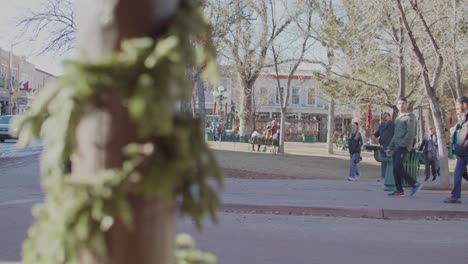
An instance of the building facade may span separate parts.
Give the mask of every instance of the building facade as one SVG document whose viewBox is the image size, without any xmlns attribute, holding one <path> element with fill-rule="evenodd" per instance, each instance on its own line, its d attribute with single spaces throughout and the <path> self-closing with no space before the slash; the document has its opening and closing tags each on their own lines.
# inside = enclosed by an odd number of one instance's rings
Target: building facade
<svg viewBox="0 0 468 264">
<path fill-rule="evenodd" d="M 289 95 L 286 119 L 286 130 L 291 136 L 286 135 L 286 140 L 294 141 L 299 136 L 303 134 L 314 134 L 317 140 L 322 141 L 326 140 L 329 98 L 319 92 L 317 81 L 313 80 L 311 72 L 300 72 L 292 77 Z M 254 93 L 257 117 L 256 123 L 259 128 L 265 128 L 270 120 L 278 120 L 281 118 L 280 93 L 283 93 L 283 98 L 286 99 L 286 90 L 288 79 L 288 75 L 280 75 L 263 73 L 260 76 L 255 84 Z M 335 131 L 348 131 L 352 117 L 352 108 L 348 105 L 337 105 L 335 109 Z M 280 91 L 277 89 L 279 81 Z"/>
<path fill-rule="evenodd" d="M 56 76 L 36 68 L 32 63 L 28 62 L 24 56 L 18 56 L 10 52 L 0 48 L 0 111 L 2 115 L 7 114 L 16 114 L 21 112 L 28 108 L 34 97 L 46 86 L 47 82 L 55 80 Z"/>
<path fill-rule="evenodd" d="M 329 98 L 319 93 L 317 81 L 313 80 L 311 72 L 298 72 L 292 79 L 290 94 L 287 111 L 286 122 L 286 140 L 295 141 L 301 134 L 314 134 L 318 141 L 326 141 L 326 139 Z M 274 119 L 279 121 L 281 113 L 277 79 L 279 81 L 281 89 L 285 97 L 288 76 L 262 73 L 255 83 L 253 91 L 255 117 L 257 129 L 265 129 L 268 123 Z M 229 74 L 230 71 L 223 68 L 223 72 L 219 86 L 213 86 L 207 85 L 205 88 L 205 110 L 207 114 L 214 114 L 215 105 L 218 111 L 219 103 L 215 104 L 216 101 L 212 92 L 222 86 L 226 90 L 227 95 L 222 107 L 229 113 L 233 108 L 235 112 L 240 110 L 241 94 L 242 90 L 239 78 L 234 74 Z M 335 131 L 349 131 L 352 118 L 353 108 L 349 105 L 337 105 L 335 109 Z"/>
</svg>

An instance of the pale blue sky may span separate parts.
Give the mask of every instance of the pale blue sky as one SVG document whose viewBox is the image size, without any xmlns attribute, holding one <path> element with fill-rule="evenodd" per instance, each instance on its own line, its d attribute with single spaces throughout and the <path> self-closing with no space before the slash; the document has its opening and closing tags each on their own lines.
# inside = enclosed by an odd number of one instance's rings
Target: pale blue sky
<svg viewBox="0 0 468 264">
<path fill-rule="evenodd" d="M 44 0 L 0 0 L 0 47 L 7 51 L 10 50 L 11 45 L 14 45 L 12 49 L 15 54 L 26 56 L 28 61 L 36 65 L 37 68 L 56 74 L 61 74 L 62 70 L 61 65 L 61 61 L 68 55 L 53 54 L 47 53 L 49 54 L 37 55 L 44 44 L 43 40 L 29 40 L 18 44 L 21 33 L 19 27 L 17 27 L 18 21 L 23 17 L 27 15 L 30 10 L 38 10 L 44 2 Z"/>
</svg>

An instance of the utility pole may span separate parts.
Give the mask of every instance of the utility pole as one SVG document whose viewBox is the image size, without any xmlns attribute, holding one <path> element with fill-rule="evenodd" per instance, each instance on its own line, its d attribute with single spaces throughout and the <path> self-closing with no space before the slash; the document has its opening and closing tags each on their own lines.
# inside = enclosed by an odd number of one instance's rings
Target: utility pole
<svg viewBox="0 0 468 264">
<path fill-rule="evenodd" d="M 8 113 L 13 115 L 12 110 L 13 102 L 12 98 L 13 92 L 13 87 L 14 78 L 13 71 L 13 62 L 12 64 L 13 56 L 13 44 L 10 45 L 9 60 L 9 70 L 10 74 L 9 85 L 9 103 L 8 107 L 9 107 Z"/>
</svg>

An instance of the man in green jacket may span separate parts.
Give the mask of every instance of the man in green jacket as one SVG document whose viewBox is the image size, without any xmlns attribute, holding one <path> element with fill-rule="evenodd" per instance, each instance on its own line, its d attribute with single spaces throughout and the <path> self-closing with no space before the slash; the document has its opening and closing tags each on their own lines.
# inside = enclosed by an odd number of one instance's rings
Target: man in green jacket
<svg viewBox="0 0 468 264">
<path fill-rule="evenodd" d="M 412 188 L 411 195 L 412 196 L 418 192 L 422 188 L 422 184 L 416 182 L 404 168 L 404 160 L 409 150 L 413 147 L 416 128 L 416 119 L 414 114 L 408 110 L 408 104 L 406 98 L 400 97 L 397 103 L 397 107 L 399 110 L 399 115 L 394 122 L 395 123 L 394 134 L 387 150 L 387 156 L 393 155 L 393 159 L 394 167 L 393 171 L 395 182 L 396 190 L 388 195 L 390 196 L 397 197 L 404 196 L 404 192 L 402 186 L 402 178 L 404 178 Z"/>
</svg>

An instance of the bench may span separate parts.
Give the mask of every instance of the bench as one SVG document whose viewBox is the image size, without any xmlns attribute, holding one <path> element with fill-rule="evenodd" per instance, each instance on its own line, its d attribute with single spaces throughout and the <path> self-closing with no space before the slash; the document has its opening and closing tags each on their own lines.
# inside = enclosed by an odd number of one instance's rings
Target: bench
<svg viewBox="0 0 468 264">
<path fill-rule="evenodd" d="M 252 145 L 252 151 L 255 151 L 255 145 L 257 145 L 257 151 L 260 151 L 260 147 L 263 145 L 264 146 L 262 150 L 264 152 L 268 151 L 267 150 L 267 147 L 273 147 L 272 152 L 276 154 L 278 150 L 279 146 L 279 140 L 271 138 L 259 137 L 251 137 L 251 138 L 248 143 Z M 249 145 L 249 149 L 250 151 L 250 147 Z"/>
</svg>

